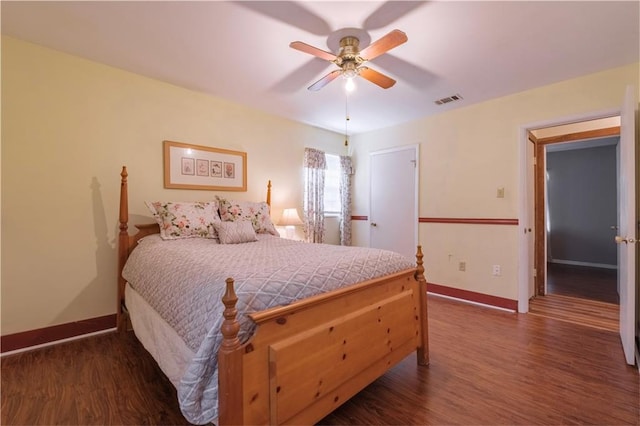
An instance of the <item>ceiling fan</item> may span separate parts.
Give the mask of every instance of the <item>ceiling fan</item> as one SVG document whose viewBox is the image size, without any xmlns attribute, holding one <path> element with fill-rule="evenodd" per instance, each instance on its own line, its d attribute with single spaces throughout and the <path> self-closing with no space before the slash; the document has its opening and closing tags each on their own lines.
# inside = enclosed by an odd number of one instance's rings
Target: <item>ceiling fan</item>
<svg viewBox="0 0 640 426">
<path fill-rule="evenodd" d="M 337 55 L 312 46 L 300 41 L 290 43 L 291 48 L 310 54 L 333 63 L 339 67 L 308 87 L 308 90 L 317 91 L 341 75 L 347 78 L 352 78 L 358 75 L 375 84 L 385 89 L 392 87 L 397 81 L 381 73 L 363 65 L 365 63 L 406 42 L 408 39 L 405 33 L 399 30 L 395 29 L 360 51 L 359 46 L 360 40 L 354 36 L 345 36 L 340 39 L 340 47 Z"/>
</svg>

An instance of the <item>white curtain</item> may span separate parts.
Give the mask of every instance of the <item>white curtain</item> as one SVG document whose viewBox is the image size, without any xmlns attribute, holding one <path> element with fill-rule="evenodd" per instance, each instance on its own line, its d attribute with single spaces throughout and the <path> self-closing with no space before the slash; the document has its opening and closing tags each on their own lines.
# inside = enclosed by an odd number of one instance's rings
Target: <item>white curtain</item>
<svg viewBox="0 0 640 426">
<path fill-rule="evenodd" d="M 353 168 L 352 161 L 350 156 L 340 156 L 340 167 L 341 165 L 340 182 L 341 212 L 340 217 L 340 245 L 351 246 L 351 228 L 352 204 L 351 177 L 353 174 Z"/>
<path fill-rule="evenodd" d="M 322 243 L 324 236 L 324 194 L 325 178 L 326 160 L 324 152 L 313 148 L 305 148 L 304 157 L 305 185 L 304 191 L 303 210 L 304 233 L 306 241 L 316 243 Z"/>
</svg>

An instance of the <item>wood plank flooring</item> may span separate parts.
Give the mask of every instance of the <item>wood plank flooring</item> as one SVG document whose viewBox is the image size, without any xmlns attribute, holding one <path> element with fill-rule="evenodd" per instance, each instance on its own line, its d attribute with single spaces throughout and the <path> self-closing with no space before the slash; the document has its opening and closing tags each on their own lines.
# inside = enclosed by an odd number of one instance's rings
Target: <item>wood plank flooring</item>
<svg viewBox="0 0 640 426">
<path fill-rule="evenodd" d="M 529 313 L 531 314 L 615 332 L 619 331 L 619 298 L 617 292 L 617 270 L 549 263 L 547 273 L 547 288 L 548 294 L 544 296 L 538 296 L 530 300 Z"/>
<path fill-rule="evenodd" d="M 429 295 L 431 365 L 418 367 L 414 356 L 409 357 L 320 422 L 324 424 L 515 425 L 583 424 L 612 425 L 640 425 L 640 379 L 637 369 L 625 364 L 619 339 L 616 333 L 532 315 L 510 313 Z M 131 333 L 123 335 L 107 334 L 1 358 L 1 416 L 2 425 L 45 425 L 187 424 L 178 408 L 175 390 Z"/>
<path fill-rule="evenodd" d="M 597 328 L 613 332 L 619 332 L 619 305 L 586 299 L 560 295 L 556 294 L 549 294 L 544 296 L 534 298 L 530 300 L 529 309 L 530 314 L 554 319 Z"/>
</svg>

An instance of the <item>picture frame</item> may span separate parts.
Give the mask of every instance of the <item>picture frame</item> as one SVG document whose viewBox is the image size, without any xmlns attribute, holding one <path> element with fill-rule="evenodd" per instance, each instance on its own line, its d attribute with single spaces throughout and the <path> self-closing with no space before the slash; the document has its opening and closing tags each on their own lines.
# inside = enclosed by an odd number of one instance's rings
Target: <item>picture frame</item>
<svg viewBox="0 0 640 426">
<path fill-rule="evenodd" d="M 164 187 L 171 189 L 190 189 L 224 191 L 247 191 L 247 153 L 243 152 L 166 140 L 163 142 L 164 172 Z"/>
</svg>

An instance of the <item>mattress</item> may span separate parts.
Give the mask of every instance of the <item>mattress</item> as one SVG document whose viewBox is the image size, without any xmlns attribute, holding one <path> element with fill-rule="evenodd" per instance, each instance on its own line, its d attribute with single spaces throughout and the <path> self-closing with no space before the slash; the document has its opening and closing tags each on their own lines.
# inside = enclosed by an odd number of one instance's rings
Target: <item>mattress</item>
<svg viewBox="0 0 640 426">
<path fill-rule="evenodd" d="M 194 356 L 194 352 L 189 348 L 178 334 L 128 283 L 125 288 L 125 298 L 130 318 L 135 335 L 145 348 L 152 356 L 173 385 L 177 388 L 190 362 Z"/>
</svg>

